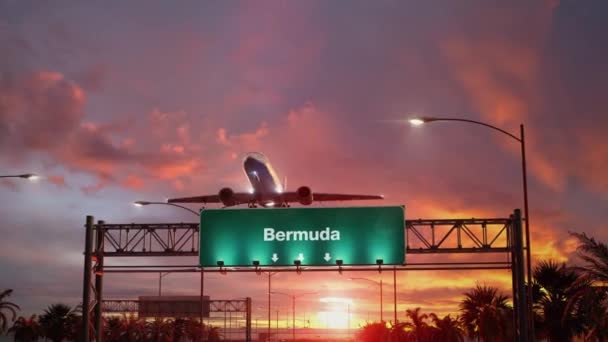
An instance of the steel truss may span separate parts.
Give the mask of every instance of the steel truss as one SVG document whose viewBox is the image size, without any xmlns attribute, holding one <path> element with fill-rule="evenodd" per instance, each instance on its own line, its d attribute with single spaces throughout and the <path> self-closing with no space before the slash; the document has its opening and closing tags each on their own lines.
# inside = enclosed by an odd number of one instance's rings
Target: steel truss
<svg viewBox="0 0 608 342">
<path fill-rule="evenodd" d="M 201 272 L 201 296 L 203 296 L 203 273 L 214 272 L 228 273 L 233 272 L 330 272 L 382 270 L 456 270 L 511 269 L 513 286 L 514 325 L 516 329 L 516 341 L 525 341 L 528 325 L 525 289 L 522 228 L 521 212 L 517 208 L 509 218 L 472 219 L 428 219 L 406 220 L 406 255 L 479 253 L 505 256 L 504 261 L 488 261 L 484 260 L 469 262 L 456 261 L 408 263 L 404 265 L 394 266 L 384 265 L 365 267 L 332 266 L 328 267 L 279 267 L 201 268 L 196 265 L 154 265 L 104 266 L 104 257 L 159 257 L 198 256 L 199 225 L 195 223 L 137 224 L 107 224 L 101 220 L 95 225 L 92 216 L 87 216 L 86 227 L 84 283 L 83 292 L 83 319 L 96 329 L 83 329 L 83 341 L 90 341 L 89 336 L 95 336 L 95 341 L 101 341 L 101 320 L 102 308 L 112 304 L 102 300 L 103 273 L 164 272 Z M 226 301 L 211 301 L 219 304 L 215 308 L 222 311 L 242 309 L 229 307 Z M 247 317 L 246 341 L 251 341 L 251 320 L 250 311 Z M 133 309 L 134 301 L 123 301 L 126 309 Z M 95 295 L 95 300 L 91 301 L 91 290 Z M 93 251 L 93 234 L 95 234 L 95 248 Z M 95 274 L 95 283 L 90 282 Z M 90 314 L 93 307 L 96 315 Z M 95 318 L 92 325 L 90 318 Z"/>
<path fill-rule="evenodd" d="M 510 251 L 507 235 L 511 220 L 502 218 L 486 219 L 473 219 L 466 219 L 406 220 L 407 254 L 442 253 L 476 253 L 483 252 L 502 253 Z M 104 253 L 105 257 L 116 256 L 198 256 L 199 227 L 198 223 L 138 224 L 104 224 L 95 225 L 95 230 L 103 230 L 105 248 Z M 443 231 L 439 230 L 444 227 L 448 227 Z"/>
<path fill-rule="evenodd" d="M 246 313 L 248 312 L 251 300 L 249 299 L 238 300 L 208 300 L 210 311 L 208 312 L 233 312 Z M 117 300 L 102 300 L 102 309 L 104 313 L 139 313 L 139 300 L 123 299 Z"/>
</svg>

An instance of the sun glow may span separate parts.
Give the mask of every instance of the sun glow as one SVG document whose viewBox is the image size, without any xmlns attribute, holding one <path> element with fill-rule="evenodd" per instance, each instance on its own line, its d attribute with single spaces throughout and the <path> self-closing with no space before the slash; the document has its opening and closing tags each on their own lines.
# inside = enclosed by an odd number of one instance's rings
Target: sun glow
<svg viewBox="0 0 608 342">
<path fill-rule="evenodd" d="M 326 298 L 321 298 L 319 302 L 324 303 L 323 310 L 318 312 L 317 315 L 318 320 L 321 326 L 332 329 L 345 329 L 352 325 L 352 307 L 353 309 L 352 299 L 348 298 L 342 298 L 328 297 Z"/>
</svg>

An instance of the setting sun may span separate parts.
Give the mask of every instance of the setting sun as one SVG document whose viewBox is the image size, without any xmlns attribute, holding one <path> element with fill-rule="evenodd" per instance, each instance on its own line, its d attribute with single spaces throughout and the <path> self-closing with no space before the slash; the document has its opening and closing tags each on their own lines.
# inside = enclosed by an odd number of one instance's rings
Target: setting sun
<svg viewBox="0 0 608 342">
<path fill-rule="evenodd" d="M 319 299 L 321 301 L 323 310 L 318 312 L 317 317 L 321 327 L 322 326 L 327 328 L 340 329 L 345 329 L 349 327 L 352 317 L 351 313 L 353 308 L 352 299 L 346 298 L 327 297 Z"/>
</svg>

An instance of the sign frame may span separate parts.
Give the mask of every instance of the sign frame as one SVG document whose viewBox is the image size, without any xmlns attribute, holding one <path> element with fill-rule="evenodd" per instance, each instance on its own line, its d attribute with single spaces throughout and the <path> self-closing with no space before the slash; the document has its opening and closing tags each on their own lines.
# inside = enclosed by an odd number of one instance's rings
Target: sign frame
<svg viewBox="0 0 608 342">
<path fill-rule="evenodd" d="M 395 206 L 321 207 L 263 208 L 258 209 L 244 208 L 202 209 L 199 230 L 199 264 L 200 268 L 235 267 L 266 267 L 309 266 L 313 267 L 350 266 L 404 265 L 406 258 L 405 206 Z"/>
</svg>

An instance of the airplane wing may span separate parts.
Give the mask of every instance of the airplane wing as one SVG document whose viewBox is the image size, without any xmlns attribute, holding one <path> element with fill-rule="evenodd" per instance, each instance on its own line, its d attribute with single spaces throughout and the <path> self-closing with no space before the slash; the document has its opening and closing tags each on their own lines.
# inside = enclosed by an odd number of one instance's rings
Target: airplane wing
<svg viewBox="0 0 608 342">
<path fill-rule="evenodd" d="M 199 196 L 180 198 L 174 198 L 167 201 L 169 203 L 220 203 L 222 202 L 219 195 L 205 195 L 203 196 Z M 234 193 L 233 198 L 236 204 L 249 203 L 253 202 L 255 199 L 254 195 L 250 193 Z"/>
<path fill-rule="evenodd" d="M 384 199 L 384 196 L 380 195 L 360 195 L 342 194 L 320 193 L 313 193 L 314 201 L 337 201 L 360 200 L 367 200 Z"/>
<path fill-rule="evenodd" d="M 313 194 L 314 202 L 335 201 L 340 201 L 363 200 L 369 200 L 384 199 L 383 195 L 367 195 L 345 194 L 319 193 L 314 192 Z M 280 195 L 282 200 L 289 203 L 294 202 L 299 202 L 300 198 L 297 192 L 287 192 Z"/>
</svg>

